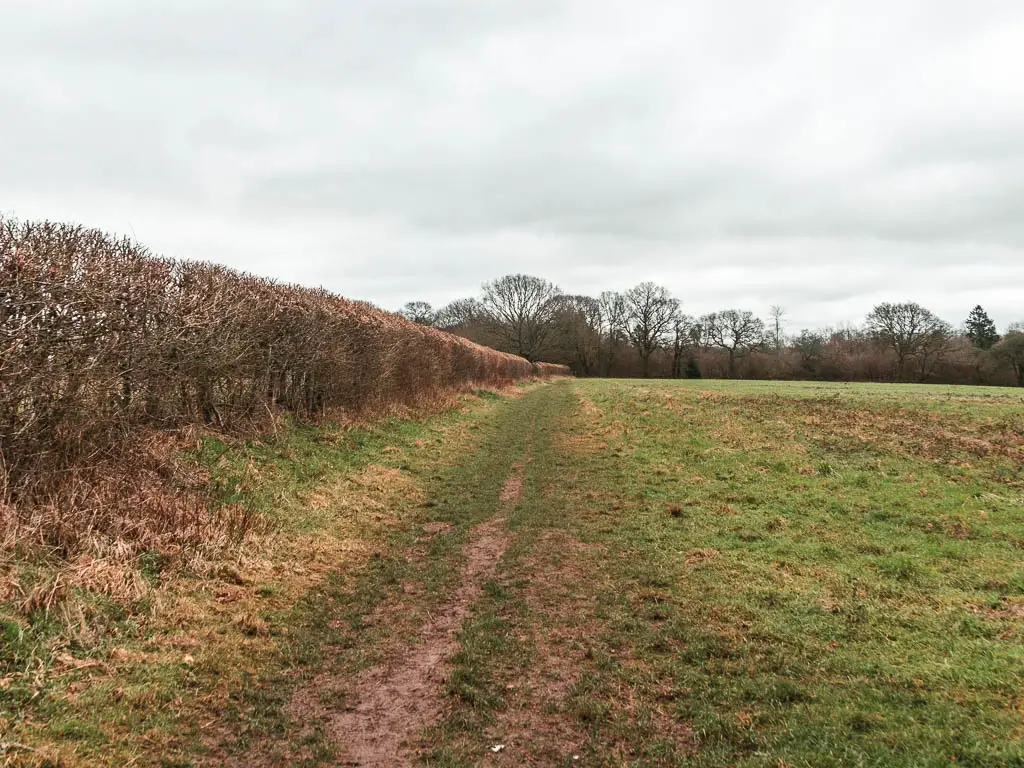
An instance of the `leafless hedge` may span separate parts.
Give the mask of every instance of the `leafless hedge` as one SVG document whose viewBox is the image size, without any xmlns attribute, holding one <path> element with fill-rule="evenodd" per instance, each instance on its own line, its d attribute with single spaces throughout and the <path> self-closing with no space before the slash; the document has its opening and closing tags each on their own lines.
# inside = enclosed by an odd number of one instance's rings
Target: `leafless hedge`
<svg viewBox="0 0 1024 768">
<path fill-rule="evenodd" d="M 61 474 L 100 461 L 145 427 L 172 428 L 203 422 L 225 428 L 243 427 L 281 408 L 303 418 L 330 411 L 360 412 L 398 404 L 415 405 L 443 390 L 471 383 L 499 384 L 524 377 L 566 372 L 565 367 L 531 363 L 322 290 L 286 285 L 215 265 L 156 258 L 140 245 L 94 230 L 63 224 L 0 220 L 0 505 L 34 498 L 60 484 Z"/>
</svg>

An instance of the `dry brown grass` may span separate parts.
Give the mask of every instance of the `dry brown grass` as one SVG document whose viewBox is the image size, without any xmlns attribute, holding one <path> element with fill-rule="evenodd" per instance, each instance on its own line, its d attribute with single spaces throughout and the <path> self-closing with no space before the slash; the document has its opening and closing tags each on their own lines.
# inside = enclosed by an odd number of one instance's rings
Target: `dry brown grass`
<svg viewBox="0 0 1024 768">
<path fill-rule="evenodd" d="M 776 397 L 747 396 L 735 399 L 740 420 L 730 428 L 737 431 L 755 421 L 772 439 L 808 436 L 821 440 L 843 440 L 858 445 L 872 445 L 898 455 L 939 462 L 957 461 L 963 456 L 1003 458 L 1015 462 L 1024 462 L 1024 423 L 1020 419 L 996 418 L 953 419 L 946 413 L 937 410 L 905 408 L 856 402 L 837 403 L 829 399 L 788 401 Z"/>
<path fill-rule="evenodd" d="M 566 451 L 575 455 L 583 455 L 597 452 L 608 447 L 607 437 L 615 431 L 616 426 L 602 426 L 600 422 L 603 416 L 603 411 L 590 399 L 581 393 L 577 392 L 577 396 L 579 404 L 579 419 L 586 425 L 586 429 L 563 434 L 561 438 L 561 444 Z"/>
<path fill-rule="evenodd" d="M 49 612 L 76 593 L 85 592 L 104 596 L 121 605 L 129 606 L 150 591 L 140 571 L 141 558 L 160 563 L 160 571 L 172 572 L 181 568 L 198 573 L 240 546 L 261 527 L 253 512 L 237 505 L 210 505 L 204 475 L 182 459 L 182 451 L 194 444 L 195 434 L 189 429 L 172 434 L 144 434 L 129 443 L 122 452 L 90 467 L 67 471 L 62 483 L 52 486 L 46 496 L 23 506 L 0 505 L 0 551 L 6 554 L 17 589 L 28 592 L 21 600 L 11 603 L 22 616 Z M 70 625 L 85 624 L 75 617 L 81 609 L 72 603 L 62 608 Z M 20 586 L 28 578 L 30 586 Z"/>
<path fill-rule="evenodd" d="M 92 648 L 93 658 L 77 658 L 81 651 L 58 650 L 48 668 L 41 664 L 32 674 L 39 689 L 65 678 L 74 681 L 51 693 L 73 709 L 101 695 L 99 691 L 115 686 L 118 707 L 138 713 L 155 713 L 164 703 L 152 692 L 127 685 L 135 671 L 180 665 L 201 668 L 204 678 L 216 682 L 197 699 L 176 699 L 172 706 L 184 717 L 200 724 L 201 737 L 215 749 L 224 737 L 222 720 L 216 715 L 232 707 L 232 696 L 276 656 L 287 628 L 273 624 L 266 616 L 286 615 L 289 607 L 318 589 L 336 574 L 359 571 L 374 555 L 390 532 L 407 523 L 425 497 L 412 475 L 392 466 L 372 464 L 337 476 L 304 494 L 295 502 L 317 519 L 317 529 L 301 533 L 267 529 L 251 530 L 242 545 L 205 562 L 205 578 L 198 579 L 183 572 L 168 573 L 157 585 L 145 582 L 129 556 L 113 553 L 106 559 L 82 553 L 30 589 L 22 591 L 12 578 L 0 578 L 0 596 L 18 600 L 21 611 L 47 611 L 66 625 L 57 642 L 59 648 Z M 75 588 L 98 592 L 126 604 L 145 596 L 151 607 L 143 619 L 153 639 L 144 643 L 109 637 L 99 646 L 103 630 L 93 627 L 88 602 L 75 597 Z M 43 765 L 38 756 L 47 755 L 54 765 L 77 765 L 73 745 L 43 745 L 40 750 L 24 751 L 25 765 Z M 164 743 L 147 742 L 147 751 L 172 753 L 179 745 L 174 734 L 153 732 Z M 117 727 L 111 718 L 107 738 L 116 738 Z M 0 729 L 0 742 L 9 736 Z"/>
</svg>

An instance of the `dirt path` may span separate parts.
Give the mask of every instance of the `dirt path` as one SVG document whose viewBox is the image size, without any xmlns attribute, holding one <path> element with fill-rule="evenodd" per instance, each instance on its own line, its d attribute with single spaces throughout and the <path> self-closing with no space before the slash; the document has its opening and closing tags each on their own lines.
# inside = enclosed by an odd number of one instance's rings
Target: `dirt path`
<svg viewBox="0 0 1024 768">
<path fill-rule="evenodd" d="M 494 576 L 499 561 L 511 541 L 502 516 L 471 528 L 456 592 L 440 613 L 423 628 L 420 642 L 409 650 L 362 674 L 353 685 L 352 706 L 329 717 L 326 730 L 330 741 L 338 746 L 342 766 L 359 766 L 364 768 L 412 766 L 416 761 L 415 740 L 424 729 L 441 720 L 444 712 L 444 683 L 451 671 L 448 659 L 458 648 L 458 632 L 482 592 L 483 585 Z M 499 514 L 511 511 L 522 499 L 526 464 L 531 460 L 531 439 L 528 435 L 525 457 L 514 464 L 499 496 Z"/>
<path fill-rule="evenodd" d="M 498 577 L 498 567 L 514 539 L 508 528 L 529 500 L 527 476 L 533 463 L 537 410 L 534 400 L 526 398 L 505 405 L 486 421 L 475 422 L 486 430 L 471 456 L 463 454 L 439 473 L 439 462 L 429 459 L 408 469 L 411 476 L 430 473 L 433 484 L 403 509 L 413 526 L 396 528 L 393 543 L 382 540 L 370 563 L 356 579 L 340 578 L 329 593 L 318 595 L 317 609 L 324 610 L 326 596 L 333 604 L 320 614 L 328 630 L 314 648 L 290 647 L 296 655 L 309 653 L 313 664 L 301 663 L 291 673 L 304 679 L 280 698 L 279 711 L 270 706 L 257 712 L 269 719 L 280 711 L 276 733 L 261 723 L 241 749 L 229 747 L 234 729 L 227 727 L 204 744 L 209 752 L 201 764 L 251 768 L 291 765 L 349 766 L 414 766 L 438 748 L 430 728 L 444 724 L 460 700 L 449 691 L 448 681 L 459 668 L 464 637 L 472 638 L 474 621 L 487 604 L 486 585 Z M 374 666 L 365 668 L 368 653 Z"/>
<path fill-rule="evenodd" d="M 408 652 L 364 673 L 354 684 L 354 707 L 331 717 L 328 723 L 328 733 L 332 742 L 341 745 L 342 765 L 374 767 L 414 765 L 411 743 L 423 729 L 440 719 L 443 711 L 442 699 L 444 682 L 449 672 L 447 658 L 458 648 L 457 632 L 481 593 L 483 583 L 493 576 L 499 560 L 510 542 L 502 519 L 496 519 L 473 528 L 466 552 L 466 563 L 460 573 L 460 586 L 441 614 L 425 627 L 421 642 Z"/>
</svg>

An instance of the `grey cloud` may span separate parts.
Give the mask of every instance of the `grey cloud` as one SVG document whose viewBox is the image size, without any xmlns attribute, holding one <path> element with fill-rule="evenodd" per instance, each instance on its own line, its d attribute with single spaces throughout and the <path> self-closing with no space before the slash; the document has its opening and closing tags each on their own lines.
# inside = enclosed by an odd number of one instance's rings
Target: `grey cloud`
<svg viewBox="0 0 1024 768">
<path fill-rule="evenodd" d="M 330 0 L 280 0 L 258 4 L 240 3 L 235 0 L 188 0 L 158 5 L 119 1 L 84 3 L 64 0 L 59 13 L 51 6 L 24 4 L 22 14 L 35 46 L 55 56 L 92 65 L 131 66 L 182 74 L 212 71 L 292 83 L 296 79 L 336 85 L 343 83 L 363 84 L 408 73 L 411 65 L 433 52 L 457 48 L 493 27 L 506 29 L 537 22 L 549 5 L 541 2 L 460 2 L 456 0 L 383 0 L 379 2 L 334 2 Z"/>
<path fill-rule="evenodd" d="M 746 303 L 757 312 L 782 301 L 809 324 L 859 320 L 878 296 L 913 298 L 956 319 L 980 300 L 1003 323 L 1016 319 L 1012 290 L 1024 291 L 1024 130 L 1024 8 L 995 0 L 822 3 L 810 0 L 703 2 L 600 0 L 371 0 L 244 3 L 233 0 L 146 5 L 123 0 L 13 0 L 5 6 L 5 27 L 17 30 L 0 50 L 0 134 L 7 154 L 0 175 L 0 210 L 33 216 L 62 215 L 133 233 L 158 251 L 207 258 L 395 306 L 412 297 L 440 302 L 475 290 L 481 280 L 514 270 L 541 273 L 572 291 L 599 291 L 650 278 L 665 282 L 693 312 Z"/>
</svg>

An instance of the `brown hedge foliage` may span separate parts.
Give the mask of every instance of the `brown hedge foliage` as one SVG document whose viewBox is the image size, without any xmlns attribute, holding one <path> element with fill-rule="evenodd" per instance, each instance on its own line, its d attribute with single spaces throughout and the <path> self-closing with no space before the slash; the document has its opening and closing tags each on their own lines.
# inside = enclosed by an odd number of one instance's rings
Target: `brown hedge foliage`
<svg viewBox="0 0 1024 768">
<path fill-rule="evenodd" d="M 564 376 L 571 375 L 568 366 L 564 365 L 542 362 L 533 363 L 534 375 L 541 377 Z"/>
<path fill-rule="evenodd" d="M 159 258 L 133 242 L 71 224 L 0 220 L 0 505 L 34 499 L 60 485 L 62 474 L 100 461 L 147 428 L 172 428 L 204 423 L 227 429 L 250 425 L 279 408 L 305 418 L 332 411 L 361 412 L 399 404 L 415 405 L 441 391 L 469 384 L 500 384 L 529 376 L 567 373 L 565 367 L 531 363 L 322 290 L 283 284 L 216 265 Z"/>
</svg>

